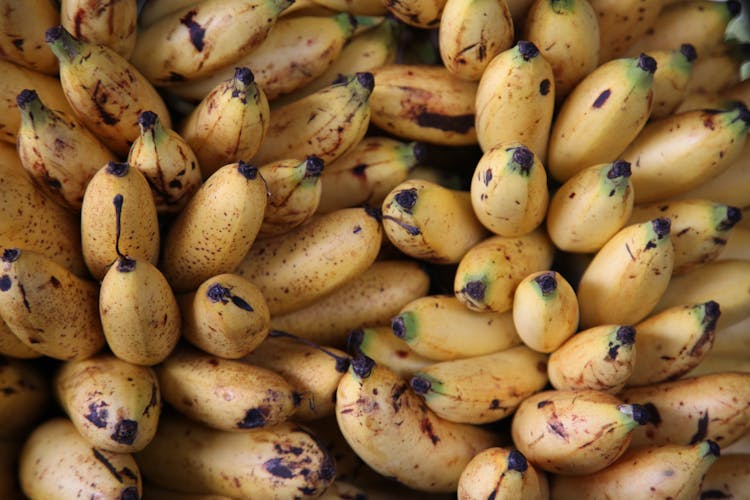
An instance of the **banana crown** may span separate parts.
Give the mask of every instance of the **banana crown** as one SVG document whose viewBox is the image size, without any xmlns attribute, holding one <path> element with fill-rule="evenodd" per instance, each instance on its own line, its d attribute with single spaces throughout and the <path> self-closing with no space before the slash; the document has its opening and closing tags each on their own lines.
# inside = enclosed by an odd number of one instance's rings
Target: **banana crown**
<svg viewBox="0 0 750 500">
<path fill-rule="evenodd" d="M 46 107 L 35 90 L 25 89 L 16 96 L 16 103 L 21 115 L 23 124 L 32 123 L 44 122 L 49 116 L 56 113 L 52 110 Z"/>
<path fill-rule="evenodd" d="M 48 45 L 61 64 L 68 64 L 72 62 L 77 58 L 81 57 L 81 54 L 89 44 L 73 37 L 71 33 L 66 30 L 61 24 L 50 28 L 45 32 L 45 41 Z"/>
</svg>

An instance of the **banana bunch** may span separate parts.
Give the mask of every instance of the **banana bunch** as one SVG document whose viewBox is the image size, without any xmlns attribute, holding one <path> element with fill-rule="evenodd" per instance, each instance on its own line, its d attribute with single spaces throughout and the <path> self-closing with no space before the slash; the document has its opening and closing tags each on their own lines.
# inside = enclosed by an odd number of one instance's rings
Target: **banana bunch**
<svg viewBox="0 0 750 500">
<path fill-rule="evenodd" d="M 519 451 L 500 447 L 495 447 L 483 451 L 476 455 L 466 466 L 459 479 L 457 494 L 459 499 L 488 498 L 516 498 L 522 500 L 544 499 L 549 497 L 548 482 L 544 473 L 535 469 Z"/>
<path fill-rule="evenodd" d="M 672 114 L 683 101 L 690 91 L 690 87 L 694 69 L 698 66 L 696 62 L 698 55 L 693 45 L 684 42 L 678 49 L 650 51 L 650 55 L 654 58 L 657 64 L 657 69 L 654 74 L 653 91 L 653 107 L 651 113 L 651 119 L 657 119 L 664 118 Z"/>
</svg>

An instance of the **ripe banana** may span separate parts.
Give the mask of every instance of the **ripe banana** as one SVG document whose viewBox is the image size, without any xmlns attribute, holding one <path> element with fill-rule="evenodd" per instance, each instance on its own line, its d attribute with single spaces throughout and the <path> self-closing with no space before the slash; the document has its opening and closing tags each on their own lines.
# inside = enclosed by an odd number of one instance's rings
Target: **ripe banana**
<svg viewBox="0 0 750 500">
<path fill-rule="evenodd" d="M 549 498 L 547 478 L 544 473 L 535 469 L 519 451 L 507 448 L 495 447 L 479 452 L 466 466 L 459 479 L 457 494 L 459 500 L 476 500 L 489 498 L 527 500 L 544 500 Z"/>
<path fill-rule="evenodd" d="M 147 28 L 158 20 L 166 16 L 185 8 L 205 2 L 205 0 L 149 0 L 141 6 L 139 13 L 139 23 L 143 28 Z"/>
<path fill-rule="evenodd" d="M 30 347 L 19 339 L 10 329 L 3 319 L 0 316 L 0 356 L 5 356 L 18 359 L 32 359 L 42 357 L 43 354 Z"/>
<path fill-rule="evenodd" d="M 359 457 L 380 474 L 390 477 L 413 489 L 432 492 L 456 492 L 460 474 L 472 458 L 482 450 L 503 444 L 500 436 L 479 427 L 446 421 L 432 412 L 401 377 L 383 365 L 379 365 L 365 355 L 359 354 L 353 359 L 350 367 L 339 383 L 336 400 L 336 416 L 339 427 L 346 440 Z"/>
<path fill-rule="evenodd" d="M 84 192 L 89 181 L 101 167 L 116 158 L 97 138 L 70 115 L 47 107 L 35 90 L 24 89 L 16 98 L 21 117 L 21 125 L 18 131 L 17 140 L 18 155 L 24 167 L 39 188 L 59 204 L 76 212 L 80 212 Z"/>
<path fill-rule="evenodd" d="M 679 49 L 669 50 L 656 50 L 649 53 L 655 60 L 658 68 L 654 74 L 653 91 L 653 108 L 651 114 L 651 119 L 658 119 L 665 118 L 672 114 L 683 101 L 688 94 L 690 80 L 696 66 L 697 53 L 691 44 L 681 44 Z"/>
<path fill-rule="evenodd" d="M 139 136 L 138 117 L 142 111 L 150 110 L 157 114 L 167 128 L 171 127 L 170 116 L 163 100 L 148 80 L 127 60 L 109 48 L 75 39 L 63 26 L 55 26 L 46 31 L 45 40 L 59 61 L 60 69 L 60 80 L 65 96 L 78 119 L 110 149 L 117 154 L 123 155 L 127 154 L 133 141 Z"/>
<path fill-rule="evenodd" d="M 515 288 L 522 279 L 534 272 L 549 269 L 552 263 L 555 249 L 545 233 L 538 229 L 521 237 L 511 238 L 496 236 L 488 238 L 473 246 L 459 262 L 454 281 L 454 292 L 459 301 L 471 310 L 478 311 L 491 311 L 502 313 L 511 310 Z"/>
<path fill-rule="evenodd" d="M 384 2 L 390 14 L 402 22 L 412 27 L 423 29 L 433 29 L 439 27 L 443 10 L 447 0 L 389 0 Z"/>
<path fill-rule="evenodd" d="M 417 394 L 423 397 L 427 406 L 439 417 L 453 422 L 479 424 L 494 422 L 512 414 L 522 401 L 544 388 L 548 382 L 547 373 L 547 356 L 520 344 L 503 351 L 480 356 L 455 360 L 436 362 L 418 370 L 409 380 L 410 385 Z"/>
<path fill-rule="evenodd" d="M 585 270 L 578 285 L 577 293 L 580 309 L 580 325 L 585 328 L 605 324 L 634 324 L 647 316 L 654 309 L 669 285 L 674 263 L 674 250 L 671 242 L 670 219 L 658 218 L 646 222 L 629 225 L 617 232 L 596 254 Z"/>
<path fill-rule="evenodd" d="M 225 165 L 241 161 L 247 161 L 257 153 L 269 127 L 270 112 L 267 99 L 263 91 L 254 80 L 254 75 L 248 67 L 237 67 L 232 78 L 223 81 L 211 90 L 186 118 L 180 129 L 180 134 L 196 155 L 204 180 Z"/>
<path fill-rule="evenodd" d="M 728 238 L 726 244 L 719 254 L 717 260 L 739 259 L 750 260 L 750 228 L 741 228 L 733 228 L 733 229 Z"/>
<path fill-rule="evenodd" d="M 384 15 L 388 12 L 384 3 L 379 0 L 316 0 L 312 3 L 323 6 L 335 11 L 346 12 L 355 15 L 380 16 Z"/>
<path fill-rule="evenodd" d="M 475 123 L 477 140 L 482 150 L 486 152 L 498 144 L 518 141 L 526 146 L 546 165 L 548 139 L 552 121 L 555 102 L 555 81 L 552 67 L 532 42 L 521 40 L 515 46 L 500 53 L 493 58 L 483 72 L 475 93 L 474 104 L 476 111 Z"/>
<path fill-rule="evenodd" d="M 559 181 L 564 182 L 582 169 L 592 165 L 613 161 L 619 158 L 626 147 L 635 139 L 646 124 L 652 108 L 653 92 L 653 76 L 656 69 L 656 61 L 645 53 L 637 57 L 616 59 L 599 66 L 582 80 L 565 99 L 553 124 L 549 140 L 547 166 L 552 177 Z"/>
<path fill-rule="evenodd" d="M 588 0 L 596 14 L 599 26 L 600 46 L 599 64 L 606 63 L 613 59 L 623 57 L 627 49 L 643 36 L 648 30 L 652 29 L 663 6 L 668 0 Z"/>
<path fill-rule="evenodd" d="M 467 80 L 479 80 L 490 61 L 499 53 L 508 49 L 514 44 L 514 24 L 507 0 L 446 0 L 438 29 L 438 45 L 443 65 L 454 75 Z"/>
<path fill-rule="evenodd" d="M 354 355 L 360 353 L 370 358 L 379 365 L 387 368 L 404 379 L 410 378 L 418 371 L 432 364 L 433 360 L 426 358 L 411 350 L 403 340 L 393 336 L 392 332 L 388 327 L 379 326 L 352 330 L 348 338 L 347 350 Z"/>
<path fill-rule="evenodd" d="M 750 490 L 750 454 L 746 453 L 742 454 L 721 455 L 717 460 L 706 472 L 701 485 L 700 497 L 705 499 L 712 498 L 740 498 Z"/>
<path fill-rule="evenodd" d="M 371 73 L 361 72 L 289 104 L 276 108 L 270 113 L 270 122 L 267 132 L 253 161 L 262 164 L 288 158 L 302 159 L 311 154 L 318 156 L 326 165 L 332 162 L 362 140 L 370 121 L 370 108 L 369 99 L 374 86 L 374 80 Z"/>
<path fill-rule="evenodd" d="M 700 58 L 696 61 L 687 86 L 688 92 L 693 93 L 719 94 L 741 81 L 741 68 L 750 53 L 750 48 L 747 44 L 733 46 L 725 43 L 726 52 L 704 58 Z"/>
<path fill-rule="evenodd" d="M 533 465 L 543 470 L 566 476 L 576 476 L 605 470 L 623 454 L 630 444 L 633 431 L 647 422 L 648 413 L 641 405 L 624 403 L 614 396 L 597 390 L 548 390 L 533 395 L 523 400 L 513 416 L 511 430 L 514 443 Z"/>
<path fill-rule="evenodd" d="M 0 442 L 25 438 L 32 429 L 44 418 L 45 412 L 49 410 L 53 399 L 48 378 L 42 367 L 34 361 L 26 360 L 21 360 L 0 356 L 0 383 L 4 389 L 0 393 L 0 417 L 3 423 L 0 433 Z"/>
<path fill-rule="evenodd" d="M 3 14 L 0 18 L 0 58 L 22 66 L 31 70 L 54 76 L 59 70 L 57 59 L 44 42 L 44 31 L 51 26 L 60 24 L 60 12 L 56 4 L 47 0 L 1 0 L 0 5 Z"/>
<path fill-rule="evenodd" d="M 624 325 L 600 325 L 579 332 L 551 353 L 548 362 L 548 375 L 553 388 L 560 390 L 595 390 L 617 395 L 631 377 L 633 373 L 638 351 L 635 347 L 636 331 L 633 327 Z"/>
<path fill-rule="evenodd" d="M 112 49 L 126 59 L 130 59 L 136 44 L 138 4 L 131 1 L 79 0 L 60 0 L 60 22 L 49 24 L 45 28 L 55 24 L 60 24 L 76 38 L 88 42 L 104 45 Z"/>
</svg>

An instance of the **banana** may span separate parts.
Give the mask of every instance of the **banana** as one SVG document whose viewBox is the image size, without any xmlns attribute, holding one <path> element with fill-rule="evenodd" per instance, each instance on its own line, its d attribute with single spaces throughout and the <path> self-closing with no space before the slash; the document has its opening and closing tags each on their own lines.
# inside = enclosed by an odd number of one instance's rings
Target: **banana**
<svg viewBox="0 0 750 500">
<path fill-rule="evenodd" d="M 292 4 L 293 0 L 207 0 L 174 11 L 139 31 L 131 58 L 132 63 L 153 85 L 168 86 L 176 82 L 204 77 L 225 66 L 230 65 L 259 47 L 274 26 L 281 12 Z"/>
<path fill-rule="evenodd" d="M 299 400 L 293 419 L 307 422 L 334 416 L 334 410 L 336 389 L 341 378 L 348 368 L 349 360 L 345 352 L 335 348 L 319 346 L 281 335 L 276 330 L 250 353 L 242 359 L 243 362 L 272 371 L 279 375 L 293 387 Z"/>
<path fill-rule="evenodd" d="M 311 155 L 301 161 L 295 159 L 279 160 L 259 167 L 259 173 L 266 183 L 269 194 L 268 203 L 265 210 L 261 227 L 258 234 L 258 238 L 271 237 L 286 233 L 302 224 L 314 215 L 319 206 L 322 192 L 322 184 L 321 175 L 324 169 L 324 164 L 318 157 Z"/>
<path fill-rule="evenodd" d="M 385 4 L 391 15 L 409 26 L 422 29 L 431 29 L 438 28 L 440 23 L 443 10 L 447 0 L 388 0 Z"/>
<path fill-rule="evenodd" d="M 418 371 L 432 364 L 433 360 L 426 358 L 411 350 L 406 343 L 393 335 L 391 330 L 385 326 L 354 329 L 349 335 L 347 349 L 354 355 L 360 353 L 371 359 L 379 365 L 387 368 L 404 379 L 408 379 Z"/>
<path fill-rule="evenodd" d="M 282 499 L 287 498 L 313 498 L 320 495 L 333 482 L 335 475 L 335 464 L 321 442 L 306 429 L 294 423 L 282 423 L 272 427 L 241 433 L 211 429 L 182 417 L 165 415 L 151 444 L 135 456 L 141 471 L 154 484 L 177 492 L 210 494 L 244 498 Z"/>
<path fill-rule="evenodd" d="M 354 498 L 369 498 L 365 492 L 365 491 L 351 484 L 337 480 L 318 498 L 322 500 L 348 500 Z"/>
<path fill-rule="evenodd" d="M 429 262 L 447 264 L 459 262 L 466 252 L 486 236 L 488 232 L 479 221 L 472 207 L 470 192 L 450 189 L 428 181 L 418 180 L 406 180 L 390 191 L 382 202 L 383 228 L 386 236 L 401 252 L 412 257 Z"/>
<path fill-rule="evenodd" d="M 44 42 L 44 31 L 51 26 L 60 24 L 60 12 L 56 4 L 47 0 L 1 0 L 0 5 L 3 14 L 0 18 L 0 58 L 48 75 L 56 75 L 59 69 L 57 59 Z"/>
<path fill-rule="evenodd" d="M 459 262 L 454 278 L 454 293 L 460 302 L 470 309 L 476 311 L 491 311 L 502 313 L 512 309 L 515 288 L 521 280 L 533 272 L 549 269 L 552 263 L 555 250 L 551 242 L 541 230 L 537 229 L 531 233 L 515 238 L 496 236 L 490 237 L 473 246 Z"/>
<path fill-rule="evenodd" d="M 720 252 L 716 260 L 742 259 L 750 261 L 750 228 L 733 228 L 721 253 Z"/>
<path fill-rule="evenodd" d="M 47 25 L 46 27 L 56 24 L 60 24 L 74 36 L 78 39 L 107 46 L 126 59 L 130 59 L 136 43 L 138 4 L 130 1 L 80 0 L 60 0 L 60 22 Z"/>
<path fill-rule="evenodd" d="M 369 102 L 374 85 L 372 73 L 360 72 L 340 82 L 332 84 L 312 94 L 286 105 L 276 108 L 271 112 L 268 130 L 258 151 L 252 160 L 260 165 L 281 159 L 292 158 L 302 159 L 312 154 L 317 156 L 327 165 L 345 153 L 362 139 L 369 125 L 371 110 Z"/>
<path fill-rule="evenodd" d="M 750 373 L 725 372 L 687 378 L 640 387 L 625 388 L 618 396 L 627 403 L 636 403 L 647 407 L 651 417 L 648 423 L 634 432 L 632 447 L 656 446 L 666 444 L 689 445 L 708 439 L 715 441 L 722 447 L 728 446 L 739 439 L 750 430 Z"/>
<path fill-rule="evenodd" d="M 411 350 L 420 355 L 436 361 L 445 361 L 463 358 L 471 358 L 505 350 L 521 343 L 514 324 L 511 310 L 503 313 L 473 311 L 460 302 L 454 295 L 430 295 L 415 299 L 404 306 L 391 322 L 392 331 L 395 336 L 405 341 Z"/>
<path fill-rule="evenodd" d="M 330 415 L 316 420 L 305 422 L 306 427 L 322 442 L 336 463 L 336 481 L 343 480 L 367 488 L 369 493 L 373 486 L 386 479 L 367 466 L 357 455 L 348 444 L 339 428 L 333 409 Z M 391 479 L 390 483 L 399 484 Z M 333 408 L 333 401 L 330 402 Z"/>
<path fill-rule="evenodd" d="M 514 26 L 507 0 L 446 0 L 438 28 L 438 45 L 443 64 L 452 74 L 467 80 L 479 80 L 490 61 L 499 53 L 508 49 L 514 44 Z"/>
<path fill-rule="evenodd" d="M 738 499 L 747 494 L 750 489 L 750 454 L 733 454 L 720 456 L 712 466 L 706 472 L 701 485 L 700 497 L 705 499 L 714 498 L 734 498 Z"/>
<path fill-rule="evenodd" d="M 671 0 L 588 0 L 596 13 L 599 26 L 600 46 L 599 64 L 603 64 L 613 59 L 623 57 L 627 49 L 654 27 L 657 18 L 664 4 Z"/>
<path fill-rule="evenodd" d="M 552 126 L 549 142 L 547 166 L 552 177 L 563 182 L 579 171 L 591 165 L 613 161 L 619 158 L 628 145 L 635 139 L 646 124 L 652 108 L 653 92 L 653 76 L 656 69 L 656 61 L 645 53 L 638 57 L 616 59 L 599 66 L 582 80 L 563 102 Z"/>
<path fill-rule="evenodd" d="M 42 357 L 43 354 L 25 344 L 12 332 L 10 328 L 0 316 L 0 356 L 6 356 L 17 359 L 32 359 Z"/>
<path fill-rule="evenodd" d="M 633 374 L 638 352 L 635 345 L 637 330 L 630 326 L 622 325 L 600 325 L 579 332 L 564 343 L 550 355 L 548 362 L 548 375 L 553 388 L 560 390 L 596 390 L 612 394 L 616 394 L 622 389 Z"/>
<path fill-rule="evenodd" d="M 265 183 L 256 166 L 241 161 L 225 165 L 215 172 L 202 185 L 170 226 L 165 237 L 161 268 L 165 276 L 177 293 L 195 290 L 204 281 L 218 274 L 232 272 L 252 246 L 261 226 L 268 197 Z"/>
<path fill-rule="evenodd" d="M 503 444 L 501 437 L 487 430 L 466 424 L 459 424 L 442 419 L 432 412 L 400 376 L 364 355 L 355 356 L 348 371 L 342 378 L 337 389 L 336 416 L 339 427 L 347 442 L 362 460 L 380 474 L 390 477 L 413 489 L 432 492 L 455 492 L 463 469 L 476 454 L 482 450 Z"/>
<path fill-rule="evenodd" d="M 719 110 L 725 110 L 734 107 L 739 100 L 732 100 L 715 93 L 693 92 L 688 92 L 678 107 L 674 110 L 673 114 L 679 114 L 687 111 L 704 110 L 708 109 Z"/>
<path fill-rule="evenodd" d="M 227 496 L 221 495 L 175 492 L 177 491 L 169 490 L 156 486 L 147 482 L 143 486 L 143 498 L 158 498 L 161 500 L 232 500 L 232 498 Z"/>
<path fill-rule="evenodd" d="M 552 122 L 555 102 L 555 81 L 552 67 L 532 42 L 520 40 L 515 46 L 500 53 L 493 58 L 485 69 L 478 83 L 474 98 L 476 112 L 475 123 L 477 140 L 482 150 L 486 152 L 499 143 L 519 142 L 525 145 L 546 165 L 548 139 Z"/>
<path fill-rule="evenodd" d="M 449 146 L 468 145 L 476 144 L 477 136 L 474 123 L 475 113 L 475 96 L 477 89 L 477 82 L 464 80 L 454 75 L 444 66 L 433 66 L 422 64 L 390 64 L 373 70 L 375 83 L 370 100 L 373 124 L 386 132 L 406 140 L 413 140 Z"/>
<path fill-rule="evenodd" d="M 720 453 L 718 445 L 712 441 L 702 441 L 690 446 L 671 445 L 629 450 L 616 462 L 602 471 L 582 476 L 554 476 L 550 482 L 550 497 L 561 500 L 590 500 L 602 498 L 635 498 L 653 500 L 669 498 L 684 500 L 698 498 L 701 490 L 701 483 L 706 472 L 717 459 Z"/>
<path fill-rule="evenodd" d="M 636 204 L 662 200 L 689 190 L 719 174 L 738 159 L 744 146 L 750 125 L 750 111 L 739 103 L 736 107 L 724 110 L 702 110 L 686 111 L 646 125 L 636 138 L 621 154 L 622 159 L 632 164 L 632 180 Z"/>
<path fill-rule="evenodd" d="M 61 365 L 54 374 L 53 387 L 56 399 L 82 437 L 97 449 L 118 453 L 131 453 L 139 451 L 146 447 L 156 432 L 161 412 L 161 392 L 156 375 L 150 368 L 135 365 L 121 360 L 110 354 L 101 354 L 85 360 L 70 361 Z"/>
<path fill-rule="evenodd" d="M 690 377 L 696 377 L 710 374 L 725 373 L 728 371 L 737 372 L 750 373 L 750 361 L 745 354 L 738 355 L 737 353 L 713 350 L 705 356 L 699 365 L 690 372 Z M 735 447 L 733 444 L 730 448 Z M 746 439 L 747 435 L 743 439 Z"/>
<path fill-rule="evenodd" d="M 750 45 L 746 44 L 729 45 L 725 42 L 726 52 L 704 58 L 699 58 L 694 65 L 687 88 L 688 92 L 703 93 L 709 94 L 713 93 L 720 94 L 741 81 L 741 68 L 750 54 Z"/>
<path fill-rule="evenodd" d="M 59 264 L 42 254 L 31 251 L 5 247 L 3 251 L 0 267 L 0 315 L 12 332 L 29 347 L 49 357 L 61 360 L 84 359 L 93 355 L 103 347 L 105 342 L 97 308 L 99 288 L 96 283 L 78 277 Z"/>
<path fill-rule="evenodd" d="M 540 51 L 542 56 L 550 63 L 555 79 L 555 101 L 561 103 L 577 84 L 599 65 L 600 39 L 600 27 L 596 12 L 587 0 L 538 0 L 533 2 L 526 16 L 521 37 L 533 43 Z"/>
<path fill-rule="evenodd" d="M 65 96 L 78 119 L 110 149 L 117 154 L 123 155 L 127 154 L 133 141 L 139 136 L 138 117 L 143 110 L 150 110 L 157 114 L 167 128 L 171 127 L 171 118 L 164 102 L 150 82 L 127 60 L 107 47 L 75 39 L 63 26 L 55 26 L 46 31 L 45 40 L 59 61 L 60 69 L 60 80 Z"/>
<path fill-rule="evenodd" d="M 750 315 L 744 319 L 730 326 L 717 330 L 714 337 L 714 343 L 709 355 L 714 354 L 725 356 L 747 357 L 750 362 L 750 337 L 747 333 L 750 326 Z"/>
<path fill-rule="evenodd" d="M 0 433 L 0 441 L 20 439 L 25 438 L 28 434 L 44 417 L 45 413 L 53 402 L 48 377 L 41 366 L 30 360 L 21 360 L 0 356 L 0 383 L 4 389 L 0 393 L 0 417 L 3 423 Z"/>
<path fill-rule="evenodd" d="M 379 251 L 382 239 L 382 227 L 376 211 L 364 208 L 353 208 L 340 210 L 314 218 L 307 223 L 283 235 L 256 241 L 238 265 L 234 272 L 246 278 L 259 287 L 268 304 L 271 317 L 301 309 L 311 304 L 349 282 L 372 265 Z"/>
<path fill-rule="evenodd" d="M 233 76 L 215 86 L 187 117 L 180 128 L 179 132 L 195 154 L 198 160 L 203 178 L 207 179 L 222 166 L 240 161 L 247 161 L 257 153 L 269 127 L 270 109 L 265 94 L 255 81 L 253 73 L 246 67 L 236 67 Z"/>
<path fill-rule="evenodd" d="M 616 233 L 596 254 L 585 270 L 578 285 L 577 293 L 580 310 L 580 325 L 585 328 L 605 324 L 633 324 L 641 320 L 654 310 L 670 283 L 674 262 L 674 256 L 669 219 L 657 218 L 646 222 L 628 225 Z"/>
<path fill-rule="evenodd" d="M 61 111 L 52 110 L 43 103 L 36 91 L 25 89 L 16 98 L 21 117 L 21 124 L 17 137 L 18 155 L 25 169 L 42 191 L 63 206 L 76 212 L 80 211 L 84 192 L 89 181 L 101 167 L 116 158 L 99 140 L 75 119 Z"/>
<path fill-rule="evenodd" d="M 185 8 L 200 4 L 207 0 L 149 0 L 140 6 L 138 21 L 141 27 L 146 28 L 150 26 L 162 18 Z"/>
<path fill-rule="evenodd" d="M 750 79 L 745 78 L 722 92 L 722 97 L 729 100 L 737 100 L 743 102 L 744 106 L 750 107 Z"/>
<path fill-rule="evenodd" d="M 561 475 L 577 476 L 605 470 L 623 454 L 630 444 L 634 430 L 647 422 L 648 413 L 642 406 L 635 404 L 625 404 L 615 396 L 596 390 L 550 390 L 537 393 L 523 400 L 513 416 L 511 430 L 514 443 L 531 464 L 543 470 Z"/>
<path fill-rule="evenodd" d="M 669 50 L 656 50 L 649 53 L 655 60 L 658 68 L 654 74 L 653 89 L 653 107 L 651 113 L 651 120 L 665 118 L 675 111 L 689 93 L 689 87 L 692 76 L 696 67 L 697 53 L 692 45 L 687 43 L 680 45 L 679 49 Z"/>
<path fill-rule="evenodd" d="M 549 498 L 547 478 L 544 473 L 535 469 L 518 450 L 499 447 L 494 447 L 480 452 L 467 464 L 459 479 L 457 494 L 459 500 L 475 500 L 490 498 L 528 500 L 545 500 Z"/>
<path fill-rule="evenodd" d="M 27 498 L 74 498 L 78 497 L 132 499 L 140 498 L 142 493 L 142 481 L 139 467 L 131 454 L 110 452 L 93 446 L 82 437 L 67 418 L 55 417 L 38 426 L 24 442 L 19 458 L 18 473 L 22 490 Z"/>
<path fill-rule="evenodd" d="M 387 13 L 387 9 L 384 3 L 379 0 L 316 0 L 312 3 L 323 6 L 331 10 L 350 13 L 354 15 L 377 16 L 382 16 Z"/>
<path fill-rule="evenodd" d="M 698 266 L 714 260 L 720 255 L 725 246 L 734 226 L 742 217 L 741 209 L 706 200 L 694 199 L 696 200 L 680 200 L 672 202 L 660 202 L 636 206 L 633 211 L 629 223 L 639 223 L 658 217 L 670 218 L 671 224 L 671 239 L 674 249 L 674 267 L 673 274 L 683 274 Z"/>
<path fill-rule="evenodd" d="M 419 263 L 411 260 L 399 259 L 377 261 L 350 281 L 328 295 L 299 310 L 274 316 L 271 320 L 272 329 L 292 332 L 296 335 L 323 345 L 343 346 L 350 331 L 359 328 L 375 327 L 388 324 L 393 316 L 407 303 L 425 295 L 428 291 L 430 283 L 429 275 Z"/>
<path fill-rule="evenodd" d="M 88 183 L 81 206 L 81 236 L 83 256 L 91 275 L 98 280 L 102 279 L 111 265 L 118 257 L 118 247 L 124 255 L 156 265 L 159 258 L 160 238 L 157 213 L 150 187 L 144 175 L 126 163 L 108 162 L 105 166 L 101 166 Z M 118 194 L 122 200 L 121 214 L 113 201 Z M 122 231 L 118 232 L 120 223 Z"/>
<path fill-rule="evenodd" d="M 611 163 L 592 165 L 576 173 L 564 182 L 552 195 L 546 215 L 546 229 L 556 247 L 567 252 L 585 253 L 596 252 L 627 223 L 632 213 L 634 202 L 634 194 L 631 181 L 631 166 L 628 162 L 617 160 Z"/>
<path fill-rule="evenodd" d="M 525 345 L 538 352 L 550 353 L 556 350 L 577 331 L 579 320 L 579 307 L 575 291 L 565 278 L 555 271 L 537 271 L 528 275 L 518 283 L 514 292 L 512 311 L 513 320 L 517 333 Z"/>
<path fill-rule="evenodd" d="M 163 214 L 179 212 L 202 183 L 202 176 L 196 156 L 184 139 L 175 131 L 165 127 L 156 114 L 150 111 L 144 111 L 139 116 L 140 136 L 134 140 L 128 155 L 128 163 L 143 174 L 149 181 L 158 213 Z"/>
<path fill-rule="evenodd" d="M 470 188 L 472 206 L 477 217 L 484 226 L 495 234 L 510 237 L 517 237 L 532 231 L 541 225 L 547 211 L 549 196 L 546 171 L 539 158 L 529 148 L 518 142 L 497 144 L 483 154 L 475 168 Z"/>
<path fill-rule="evenodd" d="M 512 414 L 522 401 L 544 388 L 548 382 L 547 371 L 547 356 L 521 345 L 494 353 L 475 357 L 446 361 L 436 362 L 418 370 L 409 380 L 410 385 L 416 393 L 424 398 L 426 404 L 438 417 L 454 422 L 476 424 L 484 424 L 499 420 Z"/>
<path fill-rule="evenodd" d="M 182 337 L 186 340 L 206 353 L 229 359 L 241 358 L 252 351 L 267 337 L 270 326 L 270 314 L 264 297 L 258 287 L 241 277 L 233 274 L 226 273 L 213 276 L 202 283 L 195 292 L 181 295 L 178 299 L 182 321 Z"/>
</svg>

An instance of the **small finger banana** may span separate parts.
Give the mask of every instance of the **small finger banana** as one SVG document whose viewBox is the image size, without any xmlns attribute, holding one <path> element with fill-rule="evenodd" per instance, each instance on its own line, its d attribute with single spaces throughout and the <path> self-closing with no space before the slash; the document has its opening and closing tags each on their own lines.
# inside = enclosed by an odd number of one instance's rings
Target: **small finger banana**
<svg viewBox="0 0 750 500">
<path fill-rule="evenodd" d="M 698 59 L 695 63 L 686 90 L 691 93 L 720 94 L 740 82 L 742 77 L 741 67 L 750 55 L 750 44 L 736 44 L 724 43 L 725 50 L 715 55 Z"/>
<path fill-rule="evenodd" d="M 56 75 L 59 69 L 57 59 L 44 42 L 44 32 L 48 27 L 60 24 L 61 15 L 57 5 L 47 0 L 2 0 L 0 4 L 3 14 L 0 18 L 0 58 L 14 63 L 34 71 L 38 71 L 48 75 Z"/>
<path fill-rule="evenodd" d="M 750 260 L 750 228 L 734 228 L 730 234 L 725 245 L 719 254 L 717 260 L 741 259 Z"/>
<path fill-rule="evenodd" d="M 351 331 L 347 344 L 348 351 L 354 355 L 360 353 L 370 358 L 379 365 L 387 368 L 404 379 L 408 379 L 421 369 L 433 363 L 431 359 L 426 358 L 411 350 L 404 341 L 394 336 L 389 328 L 384 326 L 362 328 Z"/>
<path fill-rule="evenodd" d="M 599 64 L 606 63 L 613 59 L 623 57 L 627 49 L 643 36 L 651 28 L 655 25 L 657 17 L 661 11 L 663 4 L 670 0 L 588 0 L 596 14 L 599 26 L 600 46 Z"/>
<path fill-rule="evenodd" d="M 437 28 L 440 24 L 442 12 L 447 0 L 393 0 L 384 2 L 389 12 L 403 23 L 416 28 L 426 29 Z"/>
<path fill-rule="evenodd" d="M 750 489 L 750 454 L 745 453 L 743 454 L 732 454 L 720 456 L 706 472 L 701 485 L 700 498 L 739 498 Z"/>
<path fill-rule="evenodd" d="M 137 31 L 138 4 L 130 1 L 76 0 L 60 0 L 60 14 L 62 26 L 78 39 L 107 46 L 126 59 L 130 59 L 135 47 Z"/>
<path fill-rule="evenodd" d="M 490 498 L 528 500 L 544 500 L 549 498 L 547 479 L 544 473 L 535 469 L 519 451 L 507 448 L 495 447 L 479 452 L 466 466 L 459 479 L 457 494 L 458 500 L 477 500 Z"/>
<path fill-rule="evenodd" d="M 45 413 L 53 402 L 49 381 L 41 366 L 34 361 L 9 358 L 0 355 L 0 383 L 3 388 L 0 392 L 0 417 L 4 425 L 0 429 L 0 442 L 13 440 L 26 437 L 31 430 L 43 419 Z"/>
<path fill-rule="evenodd" d="M 692 45 L 686 43 L 680 45 L 679 49 L 669 50 L 656 50 L 649 53 L 657 62 L 657 69 L 654 74 L 653 91 L 653 108 L 651 114 L 652 119 L 665 118 L 674 112 L 688 94 L 689 85 L 697 57 L 697 53 Z"/>
<path fill-rule="evenodd" d="M 190 7 L 204 2 L 206 0 L 149 0 L 142 5 L 139 12 L 139 24 L 145 28 L 153 24 L 158 20 L 164 17 L 180 10 L 186 7 Z"/>
<path fill-rule="evenodd" d="M 5 356 L 17 359 L 32 359 L 42 357 L 43 354 L 23 343 L 11 330 L 2 318 L 0 316 L 0 356 Z"/>
</svg>

